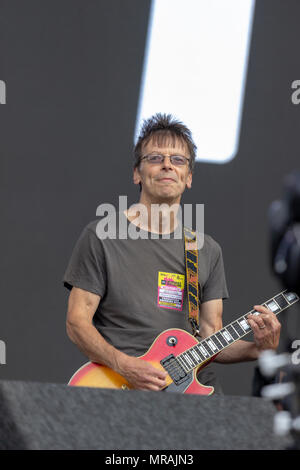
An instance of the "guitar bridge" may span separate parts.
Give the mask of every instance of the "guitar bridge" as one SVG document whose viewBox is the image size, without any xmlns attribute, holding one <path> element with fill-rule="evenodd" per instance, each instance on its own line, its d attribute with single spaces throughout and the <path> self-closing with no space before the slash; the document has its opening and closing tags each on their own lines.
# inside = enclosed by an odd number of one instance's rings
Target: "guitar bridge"
<svg viewBox="0 0 300 470">
<path fill-rule="evenodd" d="M 173 354 L 171 354 L 160 361 L 161 364 L 168 373 L 171 378 L 175 384 L 175 385 L 179 385 L 187 380 L 189 377 L 185 370 L 183 368 L 179 363 L 176 358 Z"/>
</svg>

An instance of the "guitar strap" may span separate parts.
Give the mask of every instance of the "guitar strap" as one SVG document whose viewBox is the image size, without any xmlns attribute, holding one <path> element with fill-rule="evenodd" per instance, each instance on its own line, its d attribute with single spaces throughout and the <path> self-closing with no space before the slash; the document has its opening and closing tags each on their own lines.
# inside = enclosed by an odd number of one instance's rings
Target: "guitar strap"
<svg viewBox="0 0 300 470">
<path fill-rule="evenodd" d="M 196 232 L 193 231 L 184 227 L 185 252 L 186 272 L 187 290 L 189 313 L 189 320 L 192 326 L 193 336 L 200 335 L 199 318 L 199 297 L 198 274 L 198 261 L 197 238 Z"/>
</svg>

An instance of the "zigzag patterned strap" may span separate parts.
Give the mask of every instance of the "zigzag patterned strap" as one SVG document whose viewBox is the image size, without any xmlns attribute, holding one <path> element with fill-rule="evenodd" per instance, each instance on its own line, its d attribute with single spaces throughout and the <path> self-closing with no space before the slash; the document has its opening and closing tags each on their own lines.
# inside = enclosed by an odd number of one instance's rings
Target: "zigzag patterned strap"
<svg viewBox="0 0 300 470">
<path fill-rule="evenodd" d="M 198 261 L 197 238 L 196 232 L 190 230 L 184 227 L 185 251 L 186 272 L 187 288 L 188 299 L 189 313 L 189 320 L 192 326 L 194 336 L 199 335 L 200 332 L 199 327 L 199 302 L 198 279 Z"/>
</svg>

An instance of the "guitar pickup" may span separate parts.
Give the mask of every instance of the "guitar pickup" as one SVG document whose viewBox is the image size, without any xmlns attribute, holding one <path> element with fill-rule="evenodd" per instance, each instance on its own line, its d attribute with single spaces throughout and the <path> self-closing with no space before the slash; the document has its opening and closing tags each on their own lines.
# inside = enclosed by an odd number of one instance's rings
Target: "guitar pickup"
<svg viewBox="0 0 300 470">
<path fill-rule="evenodd" d="M 179 385 L 185 381 L 189 378 L 187 373 L 179 363 L 176 358 L 173 354 L 171 354 L 160 361 L 161 364 L 168 373 L 171 378 L 175 384 L 175 385 Z"/>
</svg>

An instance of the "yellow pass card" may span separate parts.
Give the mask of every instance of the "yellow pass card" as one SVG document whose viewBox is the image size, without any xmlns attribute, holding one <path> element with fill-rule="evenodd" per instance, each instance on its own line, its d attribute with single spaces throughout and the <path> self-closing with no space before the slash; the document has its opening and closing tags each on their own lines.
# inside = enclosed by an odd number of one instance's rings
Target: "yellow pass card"
<svg viewBox="0 0 300 470">
<path fill-rule="evenodd" d="M 158 298 L 157 303 L 159 307 L 168 308 L 182 311 L 183 306 L 184 290 L 185 276 L 181 274 L 160 272 L 158 274 Z"/>
</svg>

